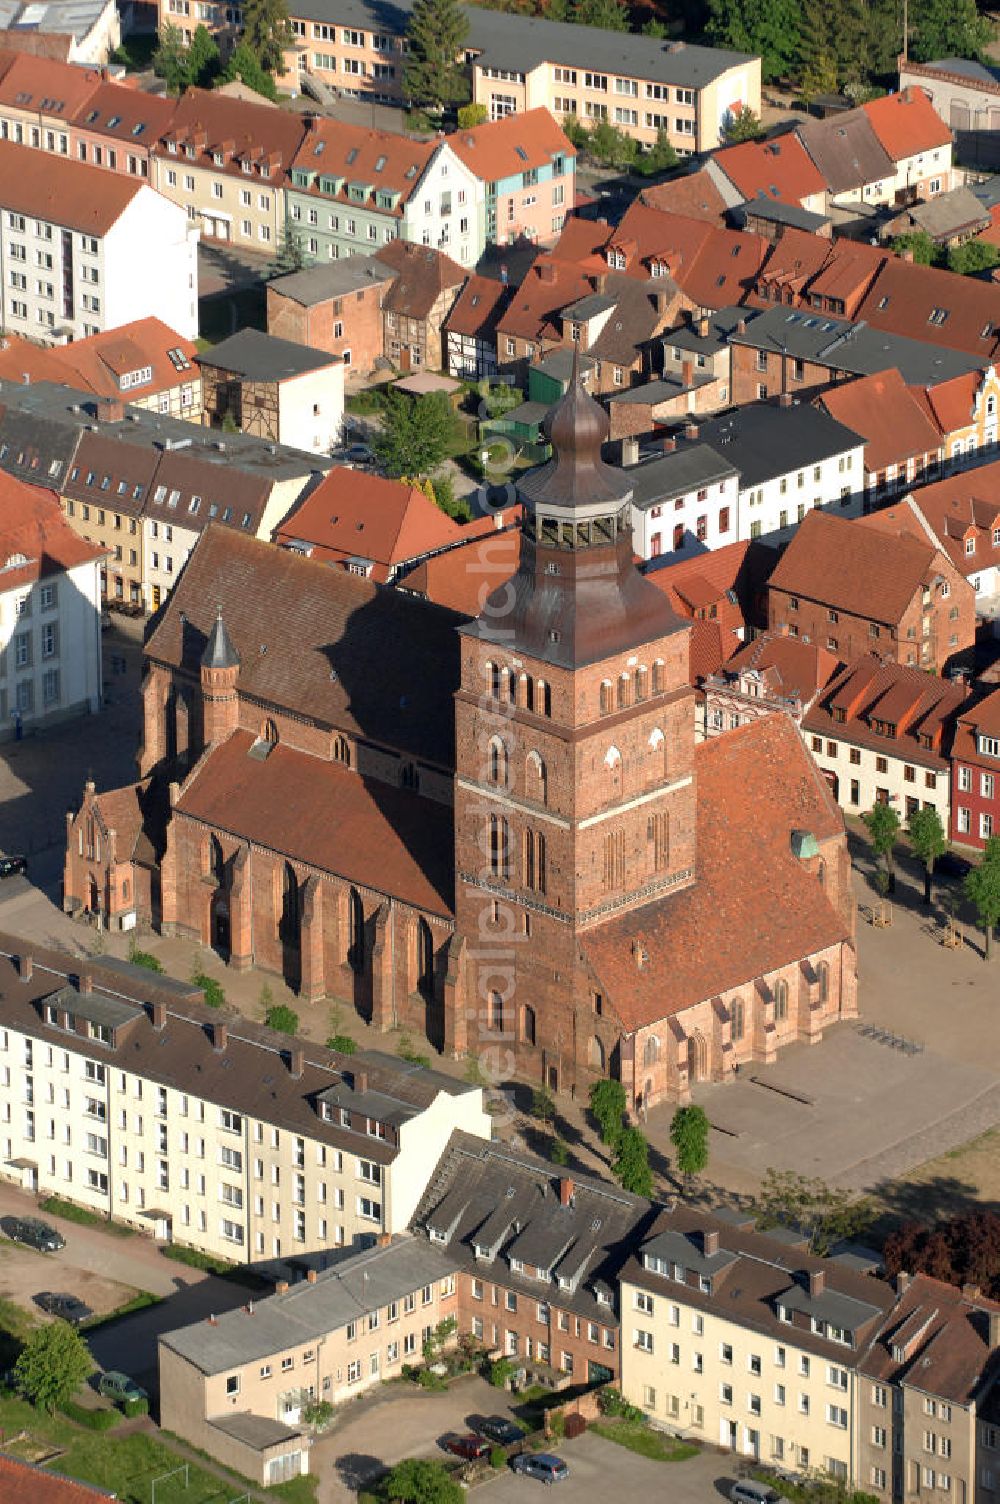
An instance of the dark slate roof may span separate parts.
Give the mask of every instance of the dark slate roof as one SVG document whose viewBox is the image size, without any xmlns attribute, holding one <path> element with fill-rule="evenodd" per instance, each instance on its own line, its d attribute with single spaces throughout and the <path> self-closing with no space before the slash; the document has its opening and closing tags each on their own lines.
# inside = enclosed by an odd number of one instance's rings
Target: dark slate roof
<svg viewBox="0 0 1000 1504">
<path fill-rule="evenodd" d="M 735 331 L 740 320 L 749 322 L 759 315 L 754 310 L 738 306 L 731 306 L 716 310 L 707 315 L 707 334 L 700 334 L 697 319 L 661 334 L 663 345 L 702 354 L 714 354 L 725 347 L 731 334 Z"/>
<path fill-rule="evenodd" d="M 221 606 L 220 605 L 200 662 L 202 667 L 213 669 L 224 669 L 239 666 L 239 656 L 234 648 L 224 623 Z"/>
<path fill-rule="evenodd" d="M 734 464 L 706 443 L 696 442 L 659 457 L 647 460 L 627 471 L 633 486 L 633 505 L 643 511 L 667 497 L 678 496 L 699 488 L 720 482 L 739 473 Z"/>
<path fill-rule="evenodd" d="M 756 403 L 698 423 L 698 440 L 678 439 L 678 454 L 691 442 L 707 443 L 740 472 L 742 489 L 754 487 L 780 475 L 863 445 L 862 437 L 810 405 L 798 405 L 785 408 L 765 403 Z"/>
<path fill-rule="evenodd" d="M 291 1428 L 276 1420 L 247 1412 L 237 1412 L 232 1414 L 219 1416 L 209 1420 L 210 1425 L 232 1438 L 258 1451 L 264 1451 L 276 1445 L 302 1439 L 302 1430 Z"/>
<path fill-rule="evenodd" d="M 862 321 L 852 322 L 785 306 L 771 306 L 746 321 L 745 333 L 733 332 L 731 342 L 772 351 L 784 350 L 790 356 L 856 375 L 868 375 L 896 368 L 907 385 L 934 385 L 985 367 L 986 361 L 973 355 L 905 336 L 883 332 Z"/>
<path fill-rule="evenodd" d="M 978 61 L 964 58 L 949 57 L 927 63 L 923 66 L 943 72 L 962 75 L 975 82 L 993 85 L 1000 81 L 1000 70 L 990 68 Z"/>
<path fill-rule="evenodd" d="M 711 385 L 716 378 L 702 372 L 693 372 L 689 382 L 685 382 L 681 375 L 667 373 L 662 377 L 633 387 L 620 389 L 608 394 L 609 407 L 616 403 L 655 406 L 678 397 L 687 391 L 695 391 L 704 386 Z"/>
<path fill-rule="evenodd" d="M 806 210 L 799 205 L 770 200 L 762 196 L 747 200 L 730 211 L 732 218 L 739 223 L 744 223 L 748 214 L 772 223 L 791 226 L 813 234 L 817 233 L 830 222 L 829 217 Z"/>
<path fill-rule="evenodd" d="M 615 307 L 616 299 L 606 294 L 595 293 L 586 296 L 563 308 L 560 315 L 564 322 L 566 319 L 582 321 L 588 320 Z"/>
<path fill-rule="evenodd" d="M 198 364 L 234 374 L 251 381 L 276 382 L 295 377 L 338 363 L 340 357 L 250 328 L 244 328 L 197 357 Z"/>
<path fill-rule="evenodd" d="M 655 1206 L 606 1182 L 565 1171 L 560 1175 L 547 1162 L 514 1151 L 501 1143 L 489 1143 L 456 1131 L 450 1141 L 422 1197 L 411 1226 L 423 1230 L 461 1266 L 539 1300 L 547 1300 L 613 1326 L 617 1321 L 613 1307 L 598 1301 L 595 1284 L 615 1285 L 616 1272 L 655 1214 Z M 549 1272 L 542 1280 L 510 1268 L 511 1259 Z M 560 1204 L 560 1182 L 567 1182 L 572 1193 L 570 1205 Z M 476 1246 L 489 1255 L 476 1257 Z"/>
<path fill-rule="evenodd" d="M 396 274 L 395 270 L 378 261 L 376 256 L 353 255 L 326 263 L 316 265 L 274 280 L 269 285 L 275 291 L 307 307 L 358 291 L 371 285 L 393 280 Z"/>
</svg>

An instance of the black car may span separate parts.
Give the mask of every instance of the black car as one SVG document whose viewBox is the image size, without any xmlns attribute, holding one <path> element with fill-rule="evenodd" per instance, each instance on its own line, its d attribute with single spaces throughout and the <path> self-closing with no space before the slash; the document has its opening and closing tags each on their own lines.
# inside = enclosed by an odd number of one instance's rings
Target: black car
<svg viewBox="0 0 1000 1504">
<path fill-rule="evenodd" d="M 0 855 L 0 879 L 27 873 L 28 863 L 25 855 Z"/>
<path fill-rule="evenodd" d="M 90 1307 L 73 1295 L 62 1293 L 42 1292 L 34 1297 L 35 1303 L 42 1310 L 51 1315 L 61 1318 L 73 1326 L 79 1326 L 94 1314 Z"/>
<path fill-rule="evenodd" d="M 519 1443 L 524 1440 L 524 1432 L 519 1426 L 508 1418 L 503 1416 L 492 1416 L 476 1421 L 476 1430 L 491 1441 L 500 1445 L 509 1446 Z"/>
<path fill-rule="evenodd" d="M 0 1228 L 7 1237 L 16 1242 L 22 1243 L 41 1251 L 57 1251 L 65 1247 L 65 1240 L 59 1232 L 40 1219 L 7 1217 L 0 1222 Z"/>
</svg>

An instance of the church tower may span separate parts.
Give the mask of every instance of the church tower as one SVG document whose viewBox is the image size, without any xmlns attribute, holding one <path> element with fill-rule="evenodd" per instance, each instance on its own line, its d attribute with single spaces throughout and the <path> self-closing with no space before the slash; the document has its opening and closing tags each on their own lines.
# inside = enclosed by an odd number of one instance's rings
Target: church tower
<svg viewBox="0 0 1000 1504">
<path fill-rule="evenodd" d="M 457 933 L 464 946 L 464 1011 L 451 1007 L 446 1025 L 451 1049 L 481 1054 L 495 1036 L 515 1057 L 519 1071 L 563 1090 L 582 1076 L 576 1042 L 580 1009 L 599 1008 L 580 972 L 578 936 L 612 916 L 653 902 L 695 880 L 694 710 L 689 677 L 689 630 L 659 589 L 635 569 L 629 477 L 600 458 L 610 425 L 602 407 L 586 393 L 575 369 L 572 384 L 546 420 L 553 458 L 524 477 L 519 490 L 525 511 L 519 569 L 487 601 L 480 616 L 462 630 L 462 683 L 456 699 L 457 763 L 455 796 Z"/>
<path fill-rule="evenodd" d="M 220 606 L 201 659 L 200 670 L 204 747 L 224 741 L 238 728 L 238 707 L 237 682 L 240 660 L 227 631 Z"/>
</svg>

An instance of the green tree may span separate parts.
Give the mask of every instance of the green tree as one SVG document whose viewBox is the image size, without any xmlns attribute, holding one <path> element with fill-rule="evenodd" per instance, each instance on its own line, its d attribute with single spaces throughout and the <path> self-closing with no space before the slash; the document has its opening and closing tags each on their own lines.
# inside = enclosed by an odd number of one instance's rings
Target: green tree
<svg viewBox="0 0 1000 1504">
<path fill-rule="evenodd" d="M 380 1493 L 388 1500 L 403 1501 L 407 1504 L 461 1504 L 465 1496 L 462 1488 L 450 1478 L 443 1464 L 435 1459 L 406 1459 L 392 1469 L 380 1483 Z"/>
<path fill-rule="evenodd" d="M 965 897 L 975 908 L 985 934 L 985 948 L 984 959 L 990 960 L 993 930 L 1000 919 L 1000 837 L 992 836 L 986 842 L 983 856 L 979 864 L 967 874 L 964 884 Z"/>
<path fill-rule="evenodd" d="M 226 82 L 239 81 L 255 92 L 275 102 L 277 101 L 277 92 L 273 77 L 263 66 L 247 41 L 244 37 L 233 50 L 223 77 Z"/>
<path fill-rule="evenodd" d="M 1000 252 L 995 245 L 980 240 L 972 240 L 950 249 L 947 256 L 947 267 L 954 272 L 964 275 L 990 270 L 1000 264 Z"/>
<path fill-rule="evenodd" d="M 606 1078 L 592 1084 L 589 1093 L 590 1111 L 598 1125 L 603 1144 L 616 1147 L 623 1131 L 623 1119 L 626 1107 L 626 1094 L 621 1082 Z"/>
<path fill-rule="evenodd" d="M 204 24 L 199 24 L 192 36 L 187 52 L 187 73 L 186 82 L 201 88 L 211 89 L 221 69 L 220 53 L 218 45 Z"/>
<path fill-rule="evenodd" d="M 637 170 L 646 175 L 652 175 L 671 170 L 677 166 L 679 160 L 664 127 L 660 127 L 653 145 L 645 152 L 638 155 L 636 161 Z"/>
<path fill-rule="evenodd" d="M 441 392 L 428 393 L 415 399 L 390 388 L 384 396 L 382 428 L 371 436 L 370 443 L 376 457 L 388 475 L 395 478 L 405 475 L 423 477 L 434 471 L 458 443 L 458 420 L 446 395 Z"/>
<path fill-rule="evenodd" d="M 427 1363 L 436 1363 L 448 1340 L 457 1329 L 457 1321 L 454 1316 L 450 1316 L 437 1323 L 422 1345 L 422 1355 Z"/>
<path fill-rule="evenodd" d="M 32 1331 L 14 1366 L 15 1386 L 19 1393 L 36 1406 L 50 1413 L 72 1397 L 79 1386 L 94 1369 L 94 1363 L 87 1345 L 74 1328 L 58 1320 Z"/>
<path fill-rule="evenodd" d="M 862 818 L 869 831 L 873 853 L 882 861 L 887 881 L 887 891 L 891 893 L 895 888 L 894 850 L 901 828 L 900 816 L 894 806 L 887 803 L 877 803 Z"/>
<path fill-rule="evenodd" d="M 152 64 L 155 74 L 165 80 L 169 93 L 179 93 L 188 85 L 188 56 L 184 36 L 180 29 L 172 24 L 168 23 L 160 28 L 157 48 L 152 57 Z"/>
<path fill-rule="evenodd" d="M 269 277 L 273 279 L 302 270 L 307 263 L 307 256 L 303 237 L 294 227 L 291 222 L 286 221 L 281 230 L 276 256 L 269 270 Z"/>
<path fill-rule="evenodd" d="M 550 1142 L 549 1156 L 552 1163 L 559 1166 L 564 1166 L 568 1163 L 569 1157 L 569 1151 L 565 1142 L 559 1136 L 554 1136 Z"/>
<path fill-rule="evenodd" d="M 914 851 L 924 865 L 924 900 L 927 905 L 931 904 L 933 870 L 936 859 L 947 850 L 947 841 L 940 817 L 932 806 L 914 811 L 909 820 L 909 834 Z"/>
<path fill-rule="evenodd" d="M 701 1172 L 707 1166 L 709 1153 L 709 1120 L 701 1106 L 687 1105 L 677 1109 L 672 1119 L 670 1127 L 670 1138 L 676 1152 L 676 1161 L 679 1171 L 687 1177 Z"/>
<path fill-rule="evenodd" d="M 849 1192 L 829 1186 L 820 1179 L 805 1176 L 793 1171 L 768 1169 L 763 1177 L 760 1193 L 754 1205 L 756 1227 L 761 1230 L 777 1227 L 786 1227 L 800 1231 L 808 1237 L 810 1252 L 825 1257 L 837 1242 L 855 1237 L 871 1222 L 874 1212 L 872 1204 L 867 1198 L 852 1199 Z"/>
<path fill-rule="evenodd" d="M 587 148 L 590 154 L 600 163 L 622 169 L 630 167 L 636 159 L 638 152 L 638 145 L 635 139 L 617 127 L 601 120 L 590 133 Z"/>
<path fill-rule="evenodd" d="M 532 1114 L 542 1122 L 549 1125 L 555 1117 L 556 1107 L 554 1099 L 548 1087 L 543 1084 L 534 1088 L 532 1096 Z"/>
<path fill-rule="evenodd" d="M 326 1047 L 336 1052 L 348 1055 L 352 1055 L 357 1052 L 358 1048 L 357 1042 L 350 1036 L 341 1033 L 337 1033 L 327 1038 Z"/>
<path fill-rule="evenodd" d="M 930 236 L 924 231 L 913 231 L 894 237 L 890 242 L 890 249 L 899 255 L 909 251 L 915 264 L 931 265 L 935 258 L 936 250 L 934 243 Z"/>
<path fill-rule="evenodd" d="M 628 1127 L 623 1129 L 618 1140 L 612 1168 L 615 1177 L 626 1191 L 639 1196 L 651 1197 L 653 1188 L 652 1171 L 649 1164 L 649 1143 L 637 1127 Z"/>
<path fill-rule="evenodd" d="M 748 106 L 742 106 L 730 113 L 722 129 L 722 136 L 727 145 L 759 140 L 763 133 L 760 119 Z"/>
<path fill-rule="evenodd" d="M 629 13 L 626 5 L 620 0 L 577 0 L 572 9 L 571 19 L 578 24 L 596 27 L 610 31 L 626 32 L 630 29 Z"/>
<path fill-rule="evenodd" d="M 449 103 L 463 103 L 468 99 L 469 87 L 460 59 L 468 34 L 468 20 L 458 0 L 415 0 L 410 16 L 407 37 L 408 50 L 403 82 L 405 95 L 417 103 L 437 108 Z"/>
<path fill-rule="evenodd" d="M 653 17 L 646 22 L 641 28 L 642 34 L 648 37 L 659 40 L 666 39 L 669 33 L 667 25 L 657 18 Z"/>
<path fill-rule="evenodd" d="M 913 0 L 909 10 L 910 32 L 910 55 L 918 62 L 928 62 L 949 56 L 973 59 L 980 57 L 993 38 L 994 30 L 989 21 L 979 13 L 975 0 Z"/>
<path fill-rule="evenodd" d="M 295 44 L 290 21 L 287 0 L 242 0 L 242 35 L 241 44 L 247 47 L 266 75 L 282 74 L 285 70 L 284 53 Z M 248 79 L 244 79 L 248 86 L 265 93 Z"/>
<path fill-rule="evenodd" d="M 488 122 L 489 114 L 487 107 L 480 103 L 472 102 L 460 107 L 457 113 L 457 122 L 459 130 L 469 130 Z"/>
<path fill-rule="evenodd" d="M 287 1005 L 277 1004 L 268 1009 L 265 1020 L 266 1025 L 273 1030 L 290 1035 L 298 1034 L 299 1018 L 297 1013 Z"/>
<path fill-rule="evenodd" d="M 797 0 L 708 0 L 707 34 L 716 45 L 759 54 L 762 60 L 762 74 L 765 80 L 787 76 L 798 59 L 801 39 L 800 9 Z"/>
</svg>

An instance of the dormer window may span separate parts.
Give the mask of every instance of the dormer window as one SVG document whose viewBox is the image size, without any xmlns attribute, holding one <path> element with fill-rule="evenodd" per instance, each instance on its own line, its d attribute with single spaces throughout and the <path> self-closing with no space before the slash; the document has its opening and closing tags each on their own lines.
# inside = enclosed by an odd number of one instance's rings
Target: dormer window
<svg viewBox="0 0 1000 1504">
<path fill-rule="evenodd" d="M 786 1324 L 792 1324 L 793 1317 L 790 1308 L 779 1303 L 777 1309 L 778 1320 Z"/>
<path fill-rule="evenodd" d="M 516 1273 L 523 1273 L 524 1269 L 523 1262 L 519 1259 L 512 1257 L 509 1260 L 511 1272 Z"/>
<path fill-rule="evenodd" d="M 712 1291 L 712 1282 L 710 1277 L 702 1275 L 699 1278 L 699 1289 L 701 1293 L 711 1295 Z"/>
<path fill-rule="evenodd" d="M 386 1125 L 381 1121 L 369 1118 L 367 1121 L 367 1135 L 385 1140 L 387 1135 L 386 1130 Z"/>
<path fill-rule="evenodd" d="M 672 1277 L 676 1282 L 686 1283 L 686 1272 L 684 1266 L 676 1262 L 672 1264 Z"/>
<path fill-rule="evenodd" d="M 492 1258 L 492 1251 L 489 1247 L 475 1243 L 473 1246 L 474 1255 L 477 1260 L 490 1261 Z"/>
<path fill-rule="evenodd" d="M 224 154 L 220 151 L 213 153 L 213 161 L 216 166 L 223 167 L 225 161 Z"/>
<path fill-rule="evenodd" d="M 610 1306 L 611 1302 L 609 1292 L 602 1288 L 595 1290 L 596 1299 L 599 1305 Z"/>
<path fill-rule="evenodd" d="M 89 1037 L 94 1040 L 109 1046 L 113 1045 L 113 1032 L 111 1028 L 105 1025 L 92 1022 L 89 1026 Z"/>
<path fill-rule="evenodd" d="M 58 1012 L 58 1008 L 52 1004 L 47 1004 L 44 1008 L 44 1021 L 49 1024 L 57 1025 L 59 1021 Z"/>
<path fill-rule="evenodd" d="M 437 1244 L 446 1245 L 448 1241 L 447 1234 L 433 1227 L 428 1227 L 428 1236 L 430 1241 Z"/>
<path fill-rule="evenodd" d="M 346 1127 L 351 1127 L 351 1115 L 349 1110 L 345 1108 L 341 1108 L 340 1113 L 340 1125 Z"/>
<path fill-rule="evenodd" d="M 252 175 L 253 169 L 253 165 L 252 161 L 244 159 L 241 163 L 241 169 L 244 174 L 248 175 Z"/>
</svg>

